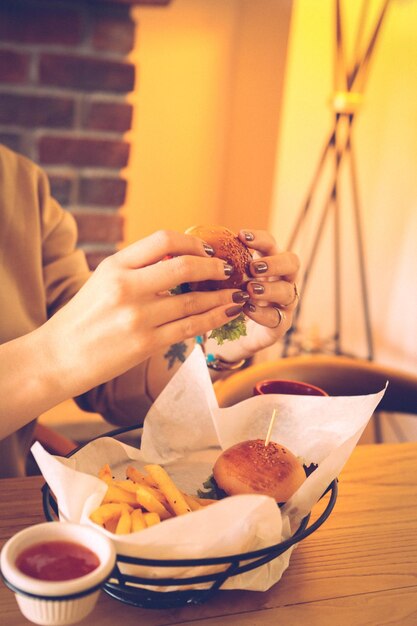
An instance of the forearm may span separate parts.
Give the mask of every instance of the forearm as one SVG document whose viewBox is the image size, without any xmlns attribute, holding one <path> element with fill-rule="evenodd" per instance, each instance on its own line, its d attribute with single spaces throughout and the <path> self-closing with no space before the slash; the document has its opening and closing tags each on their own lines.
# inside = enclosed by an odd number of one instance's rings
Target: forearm
<svg viewBox="0 0 417 626">
<path fill-rule="evenodd" d="M 49 345 L 44 336 L 44 326 L 32 332 L 0 346 L 0 440 L 37 417 L 46 410 L 72 395 L 72 391 L 65 384 L 65 378 L 59 367 L 59 362 L 51 352 Z"/>
<path fill-rule="evenodd" d="M 159 395 L 170 381 L 194 347 L 196 341 L 192 340 L 167 347 L 147 360 L 108 382 L 100 385 L 75 398 L 78 405 L 85 411 L 93 411 L 99 413 L 109 422 L 120 426 L 141 425 L 153 402 Z M 213 382 L 219 378 L 223 378 L 233 372 L 230 371 L 219 371 L 209 368 L 209 372 Z"/>
<path fill-rule="evenodd" d="M 173 345 L 159 353 L 155 354 L 149 359 L 146 376 L 146 384 L 148 395 L 154 401 L 178 370 L 184 361 L 189 355 L 193 349 L 196 341 L 192 339 Z"/>
<path fill-rule="evenodd" d="M 175 346 L 171 346 L 170 350 L 165 350 L 161 353 L 154 356 L 149 359 L 147 370 L 147 379 L 146 386 L 149 395 L 153 401 L 169 382 L 181 366 L 183 361 L 178 358 L 172 360 L 169 354 L 175 354 Z M 207 356 L 208 370 L 213 383 L 217 380 L 225 378 L 246 364 L 244 359 L 239 359 L 233 362 L 225 360 L 220 361 L 216 358 L 214 362 L 212 358 L 218 355 L 210 353 Z M 178 348 L 178 354 L 182 354 L 184 360 L 188 357 L 195 345 L 195 340 L 193 339 L 176 345 Z M 214 347 L 209 342 L 209 348 Z M 174 347 L 174 352 L 171 351 Z"/>
</svg>

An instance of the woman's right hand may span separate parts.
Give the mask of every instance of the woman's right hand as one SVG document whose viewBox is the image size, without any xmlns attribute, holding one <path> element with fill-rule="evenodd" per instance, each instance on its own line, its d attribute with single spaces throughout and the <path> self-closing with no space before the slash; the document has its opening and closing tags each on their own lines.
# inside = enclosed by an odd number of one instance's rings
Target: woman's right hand
<svg viewBox="0 0 417 626">
<path fill-rule="evenodd" d="M 44 325 L 43 332 L 52 377 L 58 372 L 60 383 L 66 386 L 66 396 L 77 395 L 120 374 L 168 346 L 206 332 L 223 324 L 237 316 L 248 298 L 248 294 L 229 289 L 210 292 L 194 292 L 172 296 L 169 291 L 182 283 L 209 279 L 216 280 L 226 279 L 229 271 L 222 260 L 211 257 L 210 249 L 198 238 L 172 231 L 159 231 L 129 246 L 103 261 L 75 297 Z"/>
</svg>

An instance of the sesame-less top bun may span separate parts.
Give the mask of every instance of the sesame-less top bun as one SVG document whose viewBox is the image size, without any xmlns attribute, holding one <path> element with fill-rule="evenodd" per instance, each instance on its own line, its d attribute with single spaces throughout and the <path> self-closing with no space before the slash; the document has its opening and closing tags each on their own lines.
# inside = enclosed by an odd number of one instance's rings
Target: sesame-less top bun
<svg viewBox="0 0 417 626">
<path fill-rule="evenodd" d="M 213 475 L 218 487 L 230 495 L 253 493 L 272 496 L 279 503 L 286 502 L 307 478 L 302 464 L 292 452 L 278 443 L 270 442 L 265 447 L 265 440 L 255 439 L 241 442 L 225 450 L 217 459 L 213 469 Z"/>
<path fill-rule="evenodd" d="M 228 279 L 219 281 L 213 280 L 202 281 L 188 284 L 193 291 L 211 291 L 219 289 L 232 288 L 243 289 L 246 283 L 249 279 L 249 264 L 252 260 L 251 253 L 245 244 L 231 231 L 225 227 L 209 225 L 199 225 L 188 229 L 186 233 L 198 237 L 212 246 L 215 252 L 214 256 L 222 259 L 233 266 L 234 270 Z"/>
</svg>

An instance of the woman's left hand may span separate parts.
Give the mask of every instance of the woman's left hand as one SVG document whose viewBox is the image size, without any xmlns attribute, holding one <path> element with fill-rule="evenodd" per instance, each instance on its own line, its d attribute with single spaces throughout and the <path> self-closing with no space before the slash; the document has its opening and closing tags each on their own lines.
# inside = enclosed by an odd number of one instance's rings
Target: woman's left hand
<svg viewBox="0 0 417 626">
<path fill-rule="evenodd" d="M 235 341 L 227 342 L 213 351 L 227 360 L 232 361 L 253 356 L 257 352 L 271 345 L 284 336 L 292 324 L 294 312 L 298 303 L 298 293 L 295 280 L 300 266 L 298 255 L 289 251 L 280 251 L 272 235 L 265 231 L 259 230 L 241 230 L 238 235 L 240 240 L 254 250 L 254 258 L 250 265 L 251 278 L 247 285 L 247 290 L 250 295 L 250 301 L 244 305 L 243 311 L 248 318 L 247 325 L 247 335 Z"/>
</svg>

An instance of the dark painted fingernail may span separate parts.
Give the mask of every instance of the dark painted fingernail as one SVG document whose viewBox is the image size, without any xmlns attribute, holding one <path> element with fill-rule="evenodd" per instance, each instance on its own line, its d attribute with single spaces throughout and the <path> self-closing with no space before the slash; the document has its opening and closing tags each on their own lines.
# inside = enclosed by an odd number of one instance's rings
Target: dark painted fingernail
<svg viewBox="0 0 417 626">
<path fill-rule="evenodd" d="M 247 232 L 244 233 L 244 237 L 246 241 L 250 242 L 254 240 L 254 236 L 252 232 L 247 231 Z"/>
<path fill-rule="evenodd" d="M 258 262 L 254 263 L 254 268 L 256 273 L 265 273 L 268 269 L 268 264 L 263 261 Z"/>
<path fill-rule="evenodd" d="M 226 276 L 231 276 L 233 272 L 234 269 L 232 265 L 231 265 L 226 262 L 224 264 L 224 272 Z"/>
<path fill-rule="evenodd" d="M 252 313 L 256 312 L 256 307 L 255 305 L 251 303 L 247 303 L 245 306 L 245 309 L 249 310 Z"/>
<path fill-rule="evenodd" d="M 232 300 L 236 303 L 243 303 L 249 300 L 250 297 L 249 293 L 242 291 L 237 291 L 239 292 L 234 292 L 232 295 Z"/>
<path fill-rule="evenodd" d="M 264 286 L 260 283 L 251 283 L 252 289 L 254 293 L 254 294 L 259 295 L 263 294 L 265 291 L 265 290 Z"/>
<path fill-rule="evenodd" d="M 203 246 L 206 253 L 207 254 L 210 256 L 212 256 L 216 253 L 215 252 L 212 246 L 206 243 L 203 243 Z"/>
<path fill-rule="evenodd" d="M 237 315 L 242 311 L 242 307 L 240 306 L 235 306 L 228 308 L 225 312 L 227 317 L 233 317 Z"/>
</svg>

